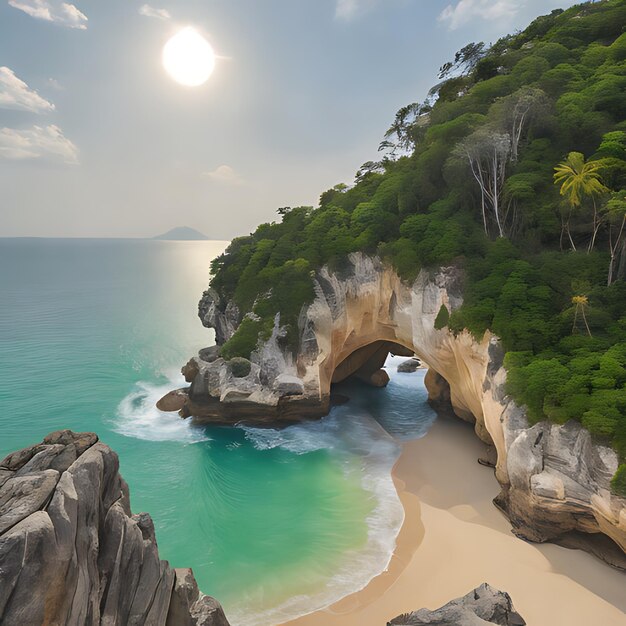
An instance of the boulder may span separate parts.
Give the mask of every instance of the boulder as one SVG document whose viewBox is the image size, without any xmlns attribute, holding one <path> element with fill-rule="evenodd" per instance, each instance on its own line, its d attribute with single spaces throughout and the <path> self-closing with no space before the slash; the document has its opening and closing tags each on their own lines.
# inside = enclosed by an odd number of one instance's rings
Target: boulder
<svg viewBox="0 0 626 626">
<path fill-rule="evenodd" d="M 482 585 L 461 598 L 453 600 L 439 609 L 431 610 L 423 608 L 415 612 L 399 616 L 388 622 L 388 626 L 417 626 L 421 625 L 436 626 L 477 626 L 481 624 L 495 624 L 499 626 L 523 626 L 527 623 L 514 609 L 510 596 L 506 593 L 495 589 L 486 583 Z"/>
<path fill-rule="evenodd" d="M 275 379 L 273 387 L 274 391 L 282 396 L 302 395 L 304 392 L 304 385 L 302 380 L 296 376 L 285 374 L 281 374 Z"/>
<path fill-rule="evenodd" d="M 397 371 L 400 373 L 412 373 L 418 370 L 421 366 L 421 362 L 415 358 L 407 359 L 397 366 Z"/>
<path fill-rule="evenodd" d="M 184 406 L 188 396 L 186 390 L 182 389 L 183 390 L 174 390 L 168 393 L 159 400 L 156 405 L 159 410 L 166 412 L 180 411 Z"/>
<path fill-rule="evenodd" d="M 367 376 L 361 376 L 357 374 L 357 377 L 371 386 L 381 388 L 387 386 L 390 380 L 388 373 L 384 369 L 380 369 Z"/>
<path fill-rule="evenodd" d="M 181 369 L 181 373 L 185 379 L 186 383 L 192 383 L 200 371 L 199 366 L 196 359 L 192 357 Z"/>
<path fill-rule="evenodd" d="M 211 363 L 218 359 L 220 350 L 219 346 L 215 345 L 205 348 L 201 349 L 198 354 L 199 359 L 207 363 Z"/>
</svg>

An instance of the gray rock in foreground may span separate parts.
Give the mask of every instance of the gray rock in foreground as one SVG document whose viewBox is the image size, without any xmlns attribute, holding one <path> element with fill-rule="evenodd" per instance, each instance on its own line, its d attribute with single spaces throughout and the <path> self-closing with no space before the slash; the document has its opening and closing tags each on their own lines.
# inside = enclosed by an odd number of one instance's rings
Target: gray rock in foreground
<svg viewBox="0 0 626 626">
<path fill-rule="evenodd" d="M 484 582 L 480 587 L 475 589 L 462 598 L 456 599 L 436 610 L 421 609 L 415 612 L 399 616 L 389 622 L 387 626 L 418 626 L 422 625 L 435 626 L 479 626 L 483 624 L 496 624 L 500 626 L 523 626 L 527 623 L 514 609 L 510 596 L 506 593 L 493 588 Z"/>
<path fill-rule="evenodd" d="M 118 456 L 92 433 L 75 433 L 65 430 L 49 434 L 42 443 L 10 454 L 0 462 L 0 623 L 4 626 L 23 626 L 28 624 L 132 626 L 229 626 L 219 602 L 200 593 L 192 571 L 173 569 L 159 558 L 153 523 L 148 514 L 132 515 L 127 485 L 120 475 Z"/>
</svg>

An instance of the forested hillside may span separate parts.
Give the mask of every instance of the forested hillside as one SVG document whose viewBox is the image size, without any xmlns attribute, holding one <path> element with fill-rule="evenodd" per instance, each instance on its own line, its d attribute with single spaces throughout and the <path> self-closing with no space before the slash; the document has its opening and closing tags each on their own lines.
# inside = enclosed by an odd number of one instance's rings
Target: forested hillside
<svg viewBox="0 0 626 626">
<path fill-rule="evenodd" d="M 268 337 L 277 311 L 288 330 L 287 339 L 295 349 L 298 341 L 297 319 L 303 305 L 313 300 L 312 273 L 325 263 L 341 271 L 342 261 L 352 250 L 376 254 L 392 264 L 408 282 L 422 269 L 455 263 L 466 269 L 465 304 L 455 313 L 441 309 L 436 324 L 456 332 L 466 328 L 479 337 L 489 328 L 503 340 L 511 394 L 527 408 L 531 420 L 580 420 L 597 438 L 611 443 L 625 460 L 626 451 L 626 0 L 606 0 L 579 5 L 538 18 L 524 31 L 503 38 L 493 45 L 469 44 L 440 69 L 439 82 L 424 101 L 401 108 L 381 145 L 381 160 L 364 163 L 351 186 L 341 184 L 321 194 L 319 207 L 279 208 L 282 221 L 261 226 L 251 235 L 233 240 L 226 253 L 214 261 L 212 286 L 250 314 L 222 349 L 223 357 L 248 356 L 260 337 Z M 626 495 L 626 465 L 621 466 L 612 484 Z"/>
</svg>

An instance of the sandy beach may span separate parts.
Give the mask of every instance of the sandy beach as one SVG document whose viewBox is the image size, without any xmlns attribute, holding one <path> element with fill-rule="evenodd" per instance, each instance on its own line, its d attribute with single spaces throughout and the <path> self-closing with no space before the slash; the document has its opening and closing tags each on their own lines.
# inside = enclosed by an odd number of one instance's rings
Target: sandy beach
<svg viewBox="0 0 626 626">
<path fill-rule="evenodd" d="M 486 582 L 509 593 L 516 608 L 531 626 L 591 626 L 626 626 L 626 574 L 612 568 L 586 553 L 548 544 L 538 545 L 525 542 L 512 535 L 507 519 L 491 504 L 499 488 L 492 470 L 477 464 L 477 458 L 485 453 L 485 446 L 475 436 L 471 427 L 459 420 L 439 418 L 424 439 L 407 442 L 394 469 L 394 479 L 405 510 L 405 518 L 389 568 L 362 590 L 346 597 L 328 608 L 290 622 L 288 626 L 384 626 L 392 617 L 423 607 L 436 608 Z"/>
</svg>

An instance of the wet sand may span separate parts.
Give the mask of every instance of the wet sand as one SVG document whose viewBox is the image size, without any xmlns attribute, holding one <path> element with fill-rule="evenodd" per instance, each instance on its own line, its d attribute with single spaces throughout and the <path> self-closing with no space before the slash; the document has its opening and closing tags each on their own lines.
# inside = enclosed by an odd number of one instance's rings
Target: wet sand
<svg viewBox="0 0 626 626">
<path fill-rule="evenodd" d="M 372 580 L 368 586 L 327 608 L 290 622 L 288 626 L 382 626 L 397 615 L 424 607 L 436 608 L 486 582 L 509 593 L 516 608 L 531 626 L 626 626 L 626 574 L 612 568 L 586 553 L 549 544 L 539 545 L 527 543 L 512 535 L 508 521 L 491 502 L 500 489 L 492 470 L 477 464 L 477 458 L 484 455 L 486 448 L 475 436 L 471 427 L 459 420 L 439 418 L 424 439 L 407 442 L 394 469 L 394 479 L 405 510 L 405 520 L 397 541 L 397 546 L 387 571 Z"/>
</svg>

